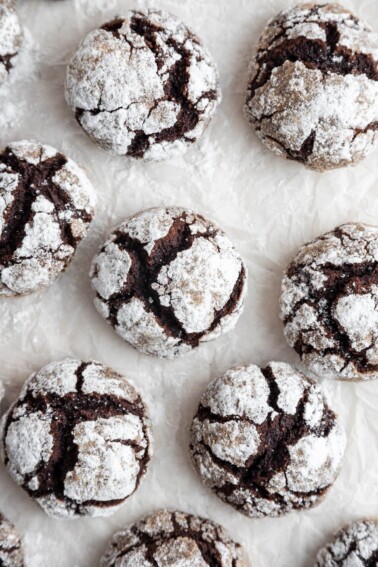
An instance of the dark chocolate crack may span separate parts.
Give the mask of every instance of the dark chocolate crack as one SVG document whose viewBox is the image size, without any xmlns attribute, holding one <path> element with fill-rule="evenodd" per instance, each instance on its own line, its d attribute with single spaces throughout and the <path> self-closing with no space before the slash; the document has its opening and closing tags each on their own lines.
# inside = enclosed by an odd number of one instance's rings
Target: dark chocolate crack
<svg viewBox="0 0 378 567">
<path fill-rule="evenodd" d="M 196 239 L 202 238 L 211 240 L 216 234 L 216 230 L 209 225 L 208 232 L 192 234 L 186 214 L 175 219 L 167 235 L 156 242 L 152 251 L 149 255 L 141 242 L 132 238 L 125 232 L 117 232 L 114 243 L 129 254 L 132 263 L 125 286 L 121 291 L 114 294 L 107 300 L 110 314 L 108 319 L 115 328 L 118 324 L 118 312 L 122 306 L 133 298 L 136 298 L 143 302 L 146 311 L 153 314 L 156 320 L 167 335 L 180 339 L 181 343 L 189 344 L 194 349 L 200 342 L 201 338 L 214 330 L 220 323 L 222 319 L 236 310 L 243 292 L 246 276 L 245 269 L 243 265 L 230 297 L 221 310 L 214 311 L 214 317 L 210 328 L 200 333 L 187 333 L 181 322 L 176 316 L 172 307 L 166 307 L 161 304 L 159 294 L 153 287 L 163 266 L 169 265 L 177 256 L 181 252 L 190 249 Z M 104 301 L 98 293 L 99 300 Z M 105 247 L 102 251 L 106 254 Z"/>
<path fill-rule="evenodd" d="M 339 45 L 340 35 L 336 24 L 331 22 L 318 24 L 324 28 L 326 33 L 326 41 L 319 39 L 309 39 L 303 36 L 285 40 L 274 46 L 272 41 L 271 46 L 257 55 L 256 60 L 259 66 L 259 70 L 250 84 L 250 98 L 253 98 L 257 90 L 268 82 L 274 69 L 282 66 L 287 61 L 292 63 L 301 62 L 309 69 L 318 70 L 325 74 L 333 73 L 344 76 L 349 74 L 358 75 L 366 75 L 370 80 L 378 81 L 378 64 L 372 55 L 354 52 L 344 46 Z"/>
<path fill-rule="evenodd" d="M 320 437 L 327 437 L 335 425 L 336 417 L 333 411 L 324 403 L 322 417 L 318 426 L 311 427 L 305 422 L 304 413 L 312 383 L 305 384 L 306 388 L 298 404 L 294 415 L 286 414 L 278 405 L 278 399 L 280 392 L 271 366 L 260 369 L 269 386 L 270 391 L 268 403 L 274 411 L 275 415 L 270 414 L 262 424 L 258 425 L 243 414 L 223 416 L 212 413 L 209 407 L 200 404 L 192 423 L 190 449 L 196 468 L 203 454 L 207 454 L 215 465 L 238 479 L 236 484 L 232 482 L 223 482 L 211 485 L 212 490 L 221 498 L 243 512 L 243 505 L 234 504 L 233 494 L 243 488 L 250 496 L 274 502 L 280 506 L 281 514 L 293 509 L 302 509 L 314 496 L 318 501 L 327 490 L 329 486 L 309 492 L 291 491 L 286 484 L 285 492 L 294 496 L 293 502 L 287 502 L 287 497 L 268 488 L 270 480 L 279 473 L 286 475 L 287 468 L 290 463 L 289 447 L 294 446 L 303 438 L 311 434 Z M 238 466 L 218 457 L 206 443 L 198 440 L 196 431 L 199 423 L 206 421 L 217 424 L 235 421 L 254 425 L 258 433 L 260 440 L 257 450 L 246 462 L 243 466 Z"/>
<path fill-rule="evenodd" d="M 107 555 L 116 553 L 115 561 L 105 563 L 106 567 L 114 567 L 116 561 L 139 549 L 143 549 L 143 553 L 146 561 L 157 567 L 158 563 L 155 557 L 160 547 L 172 543 L 176 540 L 183 539 L 190 539 L 196 544 L 200 552 L 205 563 L 211 567 L 224 567 L 224 562 L 221 554 L 217 547 L 217 542 L 230 547 L 233 557 L 231 565 L 237 567 L 239 564 L 238 560 L 240 545 L 233 542 L 226 536 L 221 527 L 214 523 L 200 518 L 181 513 L 170 512 L 170 521 L 172 525 L 172 529 L 166 530 L 162 528 L 151 535 L 145 527 L 144 521 L 140 522 L 128 529 L 133 542 L 118 548 L 117 541 L 111 544 Z M 182 525 L 183 515 L 189 526 L 184 528 Z M 151 517 L 146 520 L 153 523 Z M 160 520 L 157 515 L 156 523 Z M 193 526 L 195 520 L 196 526 Z"/>
<path fill-rule="evenodd" d="M 358 351 L 353 348 L 350 337 L 335 317 L 334 310 L 339 299 L 347 295 L 368 294 L 372 287 L 378 285 L 378 262 L 371 261 L 337 266 L 329 263 L 316 268 L 317 272 L 325 276 L 326 280 L 321 289 L 316 289 L 312 286 L 310 277 L 306 274 L 305 269 L 308 265 L 298 263 L 294 260 L 287 270 L 287 276 L 293 283 L 306 285 L 308 289 L 308 295 L 296 303 L 292 308 L 289 315 L 285 316 L 283 320 L 285 326 L 292 322 L 301 307 L 307 305 L 315 310 L 317 320 L 324 329 L 327 337 L 335 341 L 335 346 L 319 350 L 306 342 L 306 335 L 311 329 L 303 331 L 293 347 L 300 356 L 316 352 L 321 358 L 329 354 L 339 356 L 345 361 L 344 368 L 350 363 L 354 364 L 360 373 L 378 372 L 378 365 L 370 363 L 367 357 L 367 351 L 373 345 L 368 345 L 365 349 Z M 342 239 L 346 236 L 341 227 L 334 231 L 335 236 Z"/>
<path fill-rule="evenodd" d="M 175 50 L 181 58 L 169 69 L 169 76 L 164 85 L 165 97 L 161 100 L 173 101 L 180 105 L 180 110 L 174 126 L 165 129 L 154 135 L 154 143 L 169 142 L 184 138 L 187 132 L 193 130 L 198 123 L 202 114 L 188 98 L 188 91 L 190 62 L 192 55 L 190 51 L 171 37 L 167 41 L 167 45 Z M 131 30 L 143 37 L 148 47 L 154 54 L 158 70 L 164 65 L 164 57 L 160 47 L 156 40 L 157 34 L 162 30 L 158 27 L 153 25 L 143 13 L 138 13 L 131 19 Z M 150 145 L 149 136 L 140 131 L 136 135 L 130 148 L 128 154 L 135 157 L 142 157 Z M 216 100 L 218 95 L 215 89 L 207 93 L 209 100 Z M 188 38 L 198 44 L 197 38 L 188 30 Z M 189 142 L 194 142 L 189 138 L 185 138 Z"/>
<path fill-rule="evenodd" d="M 11 54 L 0 55 L 0 64 L 1 62 L 4 66 L 7 72 L 9 74 L 13 67 L 13 60 L 15 56 L 19 53 L 13 53 Z"/>
<path fill-rule="evenodd" d="M 75 249 L 81 239 L 72 234 L 70 223 L 73 219 L 81 219 L 87 224 L 91 221 L 92 215 L 83 210 L 77 210 L 66 192 L 51 180 L 67 162 L 67 158 L 60 153 L 37 164 L 31 164 L 25 160 L 18 158 L 8 146 L 0 156 L 0 162 L 6 166 L 4 173 L 19 174 L 19 180 L 17 188 L 13 191 L 14 199 L 4 212 L 4 227 L 1 233 L 0 242 L 0 263 L 3 268 L 15 263 L 14 254 L 22 244 L 25 234 L 26 226 L 31 224 L 36 213 L 31 209 L 38 196 L 42 196 L 54 205 L 54 210 L 51 214 L 60 227 L 62 243 L 70 246 Z M 74 212 L 69 223 L 60 218 L 58 214 L 67 211 Z"/>
<path fill-rule="evenodd" d="M 11 460 L 7 454 L 5 442 L 9 428 L 13 423 L 19 421 L 14 416 L 14 412 L 23 407 L 26 416 L 37 412 L 44 414 L 48 411 L 53 415 L 50 432 L 53 438 L 53 447 L 51 455 L 47 462 L 42 461 L 34 472 L 24 476 L 23 488 L 33 498 L 41 498 L 52 494 L 78 515 L 85 515 L 85 509 L 89 506 L 108 508 L 122 503 L 126 499 L 103 501 L 92 500 L 78 503 L 65 496 L 65 480 L 69 472 L 73 471 L 78 461 L 79 449 L 74 439 L 74 429 L 78 424 L 103 418 L 107 419 L 128 414 L 134 415 L 140 418 L 146 443 L 146 449 L 134 444 L 135 453 L 138 457 L 140 470 L 137 477 L 136 490 L 146 470 L 149 460 L 149 440 L 146 410 L 142 400 L 138 394 L 136 400 L 132 403 L 115 395 L 94 393 L 86 394 L 82 393 L 83 373 L 91 363 L 82 363 L 75 372 L 77 377 L 76 390 L 62 396 L 49 392 L 34 393 L 29 389 L 23 398 L 17 402 L 12 410 L 7 416 L 3 434 L 4 462 L 7 466 Z M 38 488 L 33 490 L 28 486 L 31 479 L 38 479 Z M 124 440 L 115 440 L 116 443 Z"/>
</svg>

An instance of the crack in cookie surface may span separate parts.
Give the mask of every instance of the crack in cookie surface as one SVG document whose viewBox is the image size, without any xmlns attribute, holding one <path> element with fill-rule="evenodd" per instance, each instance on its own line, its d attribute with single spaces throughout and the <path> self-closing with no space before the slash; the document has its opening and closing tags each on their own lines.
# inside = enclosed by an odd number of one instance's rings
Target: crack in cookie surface
<svg viewBox="0 0 378 567">
<path fill-rule="evenodd" d="M 209 385 L 201 401 L 192 423 L 190 447 L 193 462 L 203 481 L 224 501 L 250 517 L 278 516 L 296 509 L 310 508 L 320 502 L 338 475 L 345 446 L 345 435 L 337 417 L 327 404 L 319 388 L 311 381 L 285 363 L 270 363 L 264 370 L 254 366 L 234 368 Z"/>
<path fill-rule="evenodd" d="M 16 531 L 14 527 L 5 517 L 0 514 L 0 567 L 24 567 L 24 556 L 22 543 L 19 535 Z"/>
<path fill-rule="evenodd" d="M 189 567 L 245 567 L 241 546 L 230 539 L 222 527 L 209 520 L 180 512 L 160 510 L 122 531 L 115 534 L 101 563 L 102 567 L 119 567 L 125 564 L 131 564 L 135 567 L 143 567 L 148 564 L 158 567 L 166 567 L 184 564 Z"/>
<path fill-rule="evenodd" d="M 315 567 L 346 567 L 350 565 L 357 565 L 360 567 L 376 567 L 378 560 L 378 519 L 368 519 L 358 521 L 341 529 L 335 536 L 334 540 L 319 551 L 316 561 Z"/>
<path fill-rule="evenodd" d="M 86 234 L 93 216 L 95 199 L 92 186 L 83 171 L 72 161 L 50 146 L 45 146 L 33 141 L 22 141 L 9 144 L 0 155 L 0 295 L 13 295 L 30 293 L 50 284 L 69 263 L 78 245 Z"/>
<path fill-rule="evenodd" d="M 151 441 L 150 424 L 145 405 L 135 388 L 120 375 L 98 363 L 68 359 L 58 363 L 52 363 L 31 377 L 26 383 L 17 402 L 4 418 L 3 445 L 3 459 L 13 479 L 53 517 L 73 517 L 82 515 L 103 516 L 113 513 L 138 487 L 146 472 L 151 454 Z"/>
<path fill-rule="evenodd" d="M 368 26 L 337 4 L 304 4 L 284 11 L 269 23 L 260 39 L 259 49 L 251 65 L 250 79 L 244 113 L 264 143 L 271 149 L 283 157 L 301 162 L 307 166 L 321 171 L 356 163 L 370 152 L 375 145 L 378 114 L 378 35 L 372 32 Z"/>
<path fill-rule="evenodd" d="M 281 318 L 284 323 L 285 334 L 289 343 L 298 353 L 303 361 L 315 374 L 350 380 L 364 380 L 376 378 L 378 373 L 378 231 L 376 227 L 355 223 L 343 225 L 303 246 L 287 270 L 282 282 L 281 299 Z"/>
<path fill-rule="evenodd" d="M 184 25 L 165 12 L 150 10 L 145 12 L 132 10 L 127 16 L 115 18 L 87 36 L 72 59 L 67 71 L 66 97 L 80 124 L 92 139 L 105 149 L 116 154 L 155 160 L 167 159 L 181 154 L 202 135 L 213 115 L 220 100 L 217 69 L 212 58 L 197 36 Z"/>
<path fill-rule="evenodd" d="M 204 341 L 215 337 L 234 325 L 242 309 L 246 288 L 246 270 L 243 262 L 228 239 L 219 228 L 199 215 L 179 208 L 145 210 L 126 221 L 114 231 L 93 261 L 91 275 L 93 288 L 96 292 L 95 306 L 124 339 L 143 352 L 163 357 L 173 357 L 190 351 Z"/>
</svg>

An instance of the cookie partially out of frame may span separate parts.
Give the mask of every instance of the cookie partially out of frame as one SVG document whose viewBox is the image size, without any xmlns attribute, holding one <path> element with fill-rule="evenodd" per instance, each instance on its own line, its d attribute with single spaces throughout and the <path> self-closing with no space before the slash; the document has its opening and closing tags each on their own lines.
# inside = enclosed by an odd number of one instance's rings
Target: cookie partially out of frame
<svg viewBox="0 0 378 567">
<path fill-rule="evenodd" d="M 286 271 L 283 279 L 281 293 L 281 315 L 287 340 L 300 356 L 302 361 L 311 371 L 320 376 L 357 381 L 374 379 L 378 377 L 378 227 L 357 223 L 347 223 L 325 234 L 302 246 Z"/>
<path fill-rule="evenodd" d="M 83 170 L 74 162 L 52 147 L 28 139 L 10 144 L 0 152 L 0 296 L 12 296 L 28 294 L 50 285 L 69 264 L 80 242 L 86 235 L 94 214 L 95 196 L 92 186 Z"/>
<path fill-rule="evenodd" d="M 285 10 L 269 22 L 260 39 L 257 53 L 252 63 L 245 107 L 245 115 L 265 145 L 279 156 L 300 162 L 312 169 L 323 171 L 357 163 L 364 158 L 376 147 L 378 123 L 378 36 L 366 23 L 338 4 L 304 3 Z"/>
<path fill-rule="evenodd" d="M 341 467 L 345 446 L 345 433 L 339 419 L 328 405 L 318 385 L 286 363 L 271 362 L 265 369 L 252 365 L 233 368 L 210 384 L 201 400 L 191 426 L 190 450 L 193 462 L 205 485 L 209 486 L 218 497 L 251 518 L 276 517 L 292 511 L 310 508 L 321 502 L 337 477 Z"/>
<path fill-rule="evenodd" d="M 17 60 L 17 57 L 21 48 L 23 40 L 23 33 L 21 24 L 15 8 L 13 0 L 0 0 L 0 85 L 7 81 L 9 74 L 15 65 Z"/>
<path fill-rule="evenodd" d="M 141 352 L 163 358 L 174 358 L 190 352 L 203 342 L 214 339 L 234 327 L 242 311 L 247 287 L 247 276 L 244 262 L 227 236 L 212 222 L 200 215 L 178 207 L 148 209 L 130 217 L 112 232 L 93 261 L 91 271 L 92 287 L 96 293 L 95 304 L 98 311 L 114 328 L 119 335 Z"/>
<path fill-rule="evenodd" d="M 358 521 L 343 528 L 335 535 L 333 541 L 320 550 L 317 556 L 315 567 L 376 567 L 378 564 L 378 519 L 368 519 Z"/>
<path fill-rule="evenodd" d="M 20 537 L 15 528 L 5 517 L 0 514 L 0 567 L 24 567 L 24 556 L 22 544 Z"/>
<path fill-rule="evenodd" d="M 175 511 L 159 510 L 137 523 L 115 534 L 101 563 L 101 567 L 148 567 L 152 566 L 161 567 L 247 567 L 242 551 L 241 546 L 232 540 L 221 526 L 209 520 L 181 512 Z"/>
<path fill-rule="evenodd" d="M 97 362 L 83 362 L 72 358 L 47 365 L 31 376 L 26 382 L 17 401 L 3 418 L 1 444 L 2 458 L 11 477 L 33 498 L 37 501 L 48 515 L 58 518 L 74 518 L 80 516 L 108 516 L 117 510 L 138 487 L 146 473 L 152 451 L 150 422 L 145 405 L 135 387 L 121 375 Z"/>
<path fill-rule="evenodd" d="M 81 126 L 94 142 L 111 153 L 149 160 L 162 160 L 181 155 L 201 137 L 214 114 L 220 100 L 220 91 L 218 85 L 218 72 L 214 61 L 200 39 L 185 25 L 169 13 L 157 10 L 131 11 L 106 23 L 100 28 L 89 33 L 73 56 L 67 69 L 66 98 Z"/>
</svg>

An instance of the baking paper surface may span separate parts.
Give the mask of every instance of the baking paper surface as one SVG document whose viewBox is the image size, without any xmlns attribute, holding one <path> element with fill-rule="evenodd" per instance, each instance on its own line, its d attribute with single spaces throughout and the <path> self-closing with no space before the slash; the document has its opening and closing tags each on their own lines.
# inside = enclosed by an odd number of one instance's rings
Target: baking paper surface
<svg viewBox="0 0 378 567">
<path fill-rule="evenodd" d="M 233 365 L 251 362 L 262 365 L 273 359 L 298 364 L 297 357 L 286 344 L 278 314 L 279 288 L 283 270 L 302 243 L 348 220 L 378 224 L 378 152 L 357 167 L 321 175 L 276 157 L 263 147 L 243 117 L 242 108 L 249 60 L 265 22 L 289 4 L 284 0 L 162 0 L 158 2 L 119 0 L 19 0 L 18 6 L 26 31 L 26 50 L 16 78 L 0 92 L 1 145 L 22 138 L 33 138 L 56 147 L 85 167 L 98 195 L 97 215 L 88 238 L 83 242 L 70 268 L 49 290 L 24 298 L 0 300 L 0 376 L 7 388 L 2 410 L 15 399 L 26 376 L 48 362 L 68 356 L 100 360 L 134 381 L 147 401 L 154 425 L 155 455 L 144 483 L 123 508 L 109 519 L 51 520 L 12 482 L 2 466 L 0 470 L 0 510 L 16 524 L 24 538 L 28 567 L 96 567 L 112 533 L 161 505 L 206 516 L 224 525 L 236 540 L 243 542 L 253 567 L 313 567 L 316 552 L 341 525 L 354 519 L 378 514 L 378 382 L 359 384 L 323 383 L 331 405 L 338 410 L 347 429 L 348 443 L 343 472 L 320 507 L 278 519 L 250 520 L 223 503 L 203 487 L 188 458 L 188 428 L 200 396 L 209 381 Z M 224 102 L 202 142 L 180 159 L 159 164 L 137 162 L 111 156 L 94 146 L 77 125 L 64 101 L 63 86 L 66 64 L 83 36 L 118 13 L 134 8 L 157 7 L 167 9 L 182 19 L 204 39 L 219 64 Z M 149 206 L 178 205 L 192 208 L 216 221 L 226 231 L 248 263 L 249 289 L 245 310 L 234 332 L 203 346 L 188 357 L 174 361 L 160 361 L 139 354 L 121 340 L 94 310 L 88 275 L 90 261 L 110 229 L 131 214 Z M 378 4 L 376 0 L 352 0 L 343 2 L 378 30 Z"/>
</svg>

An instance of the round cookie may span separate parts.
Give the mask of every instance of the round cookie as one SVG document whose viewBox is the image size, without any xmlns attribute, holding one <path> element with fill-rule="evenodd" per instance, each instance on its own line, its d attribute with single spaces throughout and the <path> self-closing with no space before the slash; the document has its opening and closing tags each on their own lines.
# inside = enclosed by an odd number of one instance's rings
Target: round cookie
<svg viewBox="0 0 378 567">
<path fill-rule="evenodd" d="M 289 344 L 296 350 L 305 365 L 317 375 L 346 380 L 365 380 L 378 378 L 378 227 L 370 226 L 359 223 L 350 223 L 341 226 L 302 246 L 285 273 L 282 284 L 280 306 L 280 316 L 284 323 L 284 331 Z"/>
<path fill-rule="evenodd" d="M 0 567 L 24 567 L 24 557 L 21 540 L 13 525 L 5 518 L 0 513 Z"/>
<path fill-rule="evenodd" d="M 198 37 L 182 23 L 168 13 L 157 10 L 143 11 L 130 11 L 123 17 L 118 17 L 88 34 L 69 63 L 66 80 L 66 98 L 79 123 L 92 140 L 104 149 L 115 155 L 124 155 L 147 160 L 165 160 L 182 154 L 200 138 L 214 114 L 221 97 L 218 85 L 218 72 L 213 59 Z"/>
<path fill-rule="evenodd" d="M 357 163 L 368 155 L 376 145 L 378 124 L 378 34 L 372 32 L 369 26 L 338 4 L 321 4 L 305 3 L 286 10 L 269 22 L 260 39 L 257 53 L 251 65 L 245 109 L 246 118 L 254 127 L 259 137 L 268 148 L 282 157 L 298 161 L 310 168 L 323 171 Z"/>
<path fill-rule="evenodd" d="M 333 542 L 324 547 L 318 554 L 315 565 L 315 567 L 376 567 L 378 564 L 378 519 L 366 519 L 354 523 L 341 529 L 336 535 Z"/>
<path fill-rule="evenodd" d="M 210 566 L 225 567 L 246 567 L 240 545 L 231 540 L 222 527 L 212 521 L 188 514 L 163 510 L 159 510 L 136 524 L 115 534 L 101 563 L 101 567 L 149 567 L 153 564 L 157 567 L 206 567 Z"/>
<path fill-rule="evenodd" d="M 209 486 L 218 497 L 251 518 L 276 517 L 292 511 L 313 507 L 321 501 L 335 480 L 341 467 L 345 446 L 345 434 L 339 419 L 329 407 L 318 385 L 287 364 L 272 362 L 265 369 L 252 365 L 233 368 L 209 385 L 202 398 L 191 426 L 190 439 L 190 450 L 193 462 L 205 485 Z"/>
<path fill-rule="evenodd" d="M 225 234 L 212 222 L 197 214 L 180 207 L 147 209 L 129 218 L 113 231 L 93 261 L 90 275 L 96 295 L 95 304 L 99 312 L 115 329 L 119 335 L 141 352 L 164 358 L 172 358 L 188 353 L 201 343 L 215 338 L 234 327 L 242 310 L 246 289 L 246 269 L 243 261 Z"/>
<path fill-rule="evenodd" d="M 0 296 L 10 296 L 28 294 L 51 284 L 70 262 L 80 241 L 86 236 L 89 225 L 93 217 L 95 198 L 93 189 L 86 175 L 75 163 L 53 148 L 34 141 L 20 141 L 8 145 L 0 154 Z"/>
<path fill-rule="evenodd" d="M 72 358 L 46 365 L 26 381 L 19 398 L 2 420 L 2 458 L 12 478 L 52 517 L 74 518 L 80 516 L 108 516 L 115 512 L 138 487 L 146 472 L 151 456 L 151 438 L 150 423 L 144 403 L 135 387 L 119 374 L 97 362 L 83 362 Z"/>
<path fill-rule="evenodd" d="M 6 81 L 10 72 L 16 63 L 17 56 L 22 45 L 23 35 L 22 29 L 18 15 L 16 11 L 12 0 L 0 0 L 0 85 Z"/>
</svg>

